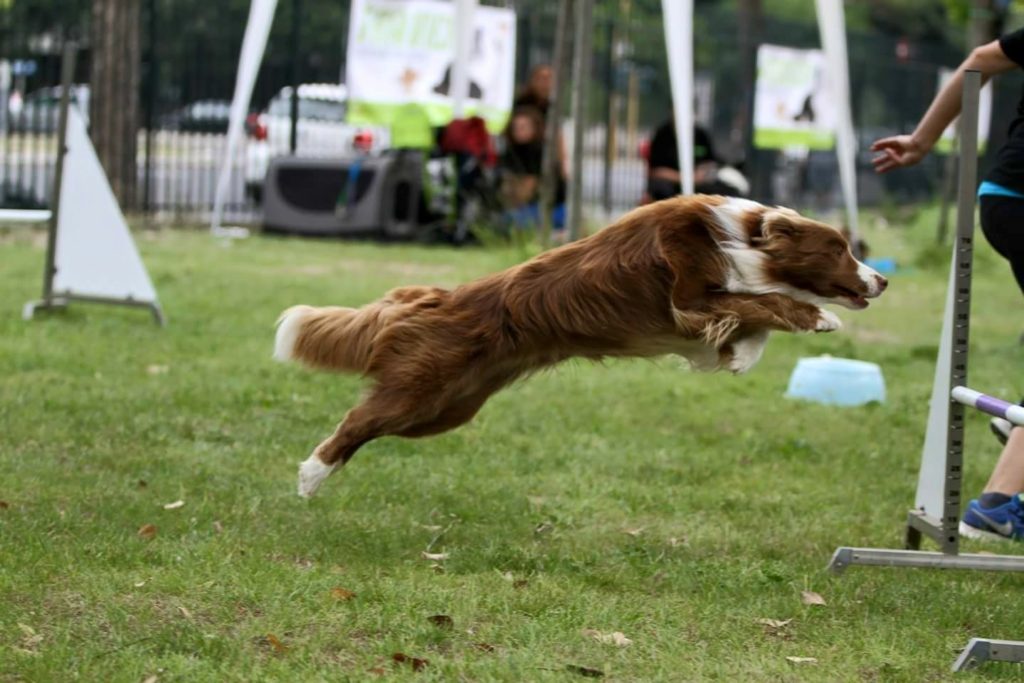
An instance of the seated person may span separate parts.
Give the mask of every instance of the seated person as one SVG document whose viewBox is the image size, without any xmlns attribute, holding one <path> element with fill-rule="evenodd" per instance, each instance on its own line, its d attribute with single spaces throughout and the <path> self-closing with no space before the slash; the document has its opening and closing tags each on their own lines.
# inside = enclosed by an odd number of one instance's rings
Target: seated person
<svg viewBox="0 0 1024 683">
<path fill-rule="evenodd" d="M 500 162 L 502 172 L 501 191 L 503 203 L 512 213 L 517 224 L 528 220 L 535 223 L 538 219 L 538 201 L 544 149 L 543 134 L 543 114 L 533 106 L 522 106 L 514 110 L 505 132 L 505 146 Z M 555 202 L 557 207 L 565 202 L 566 184 L 564 175 L 560 174 L 557 182 Z"/>
<path fill-rule="evenodd" d="M 656 131 L 649 144 L 647 193 L 649 201 L 656 201 L 679 195 L 682 190 L 677 141 L 674 121 L 670 119 L 661 125 Z M 717 181 L 718 162 L 714 154 L 711 137 L 700 125 L 694 125 L 694 184 L 696 193 L 721 194 L 732 195 L 737 193 L 735 188 Z"/>
</svg>

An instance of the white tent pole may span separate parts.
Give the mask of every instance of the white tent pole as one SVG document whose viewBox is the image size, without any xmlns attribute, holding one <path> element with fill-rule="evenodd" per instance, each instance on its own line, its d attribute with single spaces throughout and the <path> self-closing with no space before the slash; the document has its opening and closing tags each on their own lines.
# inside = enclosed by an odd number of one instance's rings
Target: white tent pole
<svg viewBox="0 0 1024 683">
<path fill-rule="evenodd" d="M 693 0 L 662 0 L 663 17 L 669 70 L 683 194 L 692 194 L 694 190 L 694 151 L 693 135 L 694 125 L 693 13 Z"/>
<path fill-rule="evenodd" d="M 464 113 L 469 91 L 469 78 L 468 69 L 473 38 L 474 18 L 478 0 L 456 0 L 455 34 L 455 50 L 451 73 L 451 89 L 450 94 L 453 101 L 453 110 L 454 118 L 461 118 Z"/>
<path fill-rule="evenodd" d="M 221 235 L 225 234 L 234 235 L 235 231 L 226 231 L 222 229 L 223 210 L 231 174 L 233 160 L 243 131 L 244 122 L 251 99 L 259 67 L 263 57 L 276 6 L 278 0 L 252 0 L 248 20 L 241 51 L 230 115 L 226 144 L 226 151 L 223 158 L 216 188 L 214 209 L 211 224 L 211 231 L 215 234 Z"/>
<path fill-rule="evenodd" d="M 816 0 L 819 27 L 822 45 L 825 53 L 828 80 L 831 85 L 831 94 L 836 107 L 836 147 L 848 227 L 853 245 L 857 244 L 859 236 L 855 159 L 856 145 L 851 113 L 848 58 L 843 4 L 841 0 Z"/>
</svg>

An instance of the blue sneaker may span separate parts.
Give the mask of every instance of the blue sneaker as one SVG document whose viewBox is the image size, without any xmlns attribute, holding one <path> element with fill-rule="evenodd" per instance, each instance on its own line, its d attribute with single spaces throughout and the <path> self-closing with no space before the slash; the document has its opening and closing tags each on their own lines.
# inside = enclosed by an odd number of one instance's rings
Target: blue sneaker
<svg viewBox="0 0 1024 683">
<path fill-rule="evenodd" d="M 962 536 L 973 539 L 1002 540 L 1024 540 L 1024 505 L 1019 494 L 1012 497 L 1009 502 L 990 508 L 983 507 L 977 499 L 971 500 L 959 526 L 959 531 Z"/>
</svg>

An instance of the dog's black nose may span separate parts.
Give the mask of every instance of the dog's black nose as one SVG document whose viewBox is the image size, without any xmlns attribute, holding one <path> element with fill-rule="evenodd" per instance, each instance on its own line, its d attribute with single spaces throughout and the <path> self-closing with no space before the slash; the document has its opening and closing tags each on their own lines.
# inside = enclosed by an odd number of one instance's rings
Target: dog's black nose
<svg viewBox="0 0 1024 683">
<path fill-rule="evenodd" d="M 874 275 L 879 288 L 879 292 L 885 291 L 888 285 L 888 280 L 884 277 L 880 275 Z"/>
</svg>

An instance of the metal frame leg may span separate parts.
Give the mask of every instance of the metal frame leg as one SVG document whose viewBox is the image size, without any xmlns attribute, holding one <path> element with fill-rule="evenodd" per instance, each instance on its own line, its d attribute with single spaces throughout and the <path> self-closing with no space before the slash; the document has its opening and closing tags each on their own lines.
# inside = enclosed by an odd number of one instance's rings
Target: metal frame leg
<svg viewBox="0 0 1024 683">
<path fill-rule="evenodd" d="M 998 640 L 982 638 L 972 638 L 955 661 L 952 667 L 952 672 L 959 672 L 972 669 L 988 661 L 1012 662 L 1017 663 L 1024 662 L 1024 641 L 1018 641 Z"/>
</svg>

